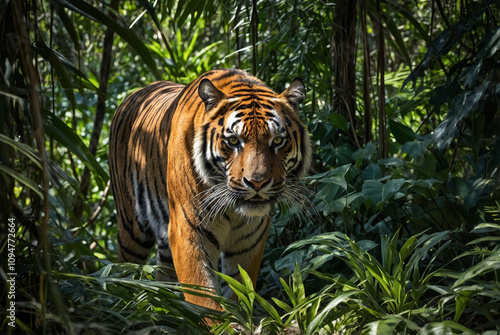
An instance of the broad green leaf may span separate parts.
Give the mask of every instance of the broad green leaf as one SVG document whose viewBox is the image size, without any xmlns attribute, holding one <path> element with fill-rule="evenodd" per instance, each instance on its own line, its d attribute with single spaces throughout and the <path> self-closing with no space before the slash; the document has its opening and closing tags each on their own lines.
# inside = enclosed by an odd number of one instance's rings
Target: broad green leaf
<svg viewBox="0 0 500 335">
<path fill-rule="evenodd" d="M 330 120 L 334 126 L 348 134 L 349 132 L 349 126 L 347 121 L 343 115 L 334 112 L 330 114 Z"/>
<path fill-rule="evenodd" d="M 416 159 L 421 159 L 427 151 L 427 149 L 431 141 L 432 140 L 421 141 L 415 140 L 417 141 L 409 141 L 403 144 L 401 148 L 401 151 L 408 154 L 411 158 Z"/>
<path fill-rule="evenodd" d="M 363 194 L 358 192 L 353 192 L 353 193 L 343 196 L 328 204 L 327 205 L 325 209 L 323 210 L 324 214 L 324 215 L 328 215 L 331 213 L 337 213 L 341 212 L 346 208 L 350 206 L 352 202 L 353 202 L 364 195 Z M 354 207 L 356 206 L 355 204 Z"/>
<path fill-rule="evenodd" d="M 383 203 L 387 201 L 392 197 L 400 190 L 402 186 L 406 181 L 403 179 L 393 179 L 384 184 L 377 180 L 368 180 L 364 182 L 362 189 L 362 193 L 371 200 L 374 204 L 378 206 Z"/>
<path fill-rule="evenodd" d="M 443 182 L 438 180 L 431 178 L 428 179 L 418 179 L 414 181 L 412 181 L 413 186 L 423 187 L 424 188 L 428 189 L 432 188 L 435 184 L 440 184 Z"/>
<path fill-rule="evenodd" d="M 319 178 L 319 182 L 326 183 L 332 183 L 340 186 L 345 189 L 347 189 L 347 181 L 345 180 L 345 176 L 351 165 L 352 164 L 346 164 L 331 171 L 324 177 L 320 179 Z"/>
<path fill-rule="evenodd" d="M 370 163 L 363 171 L 361 175 L 364 181 L 374 179 L 376 180 L 382 178 L 383 174 L 382 175 L 382 170 L 379 164 L 375 163 Z"/>
</svg>

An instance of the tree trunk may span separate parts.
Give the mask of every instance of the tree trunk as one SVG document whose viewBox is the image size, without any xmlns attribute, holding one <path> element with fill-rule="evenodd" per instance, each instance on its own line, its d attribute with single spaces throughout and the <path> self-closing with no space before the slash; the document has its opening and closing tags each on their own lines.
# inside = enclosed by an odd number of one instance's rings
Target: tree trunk
<svg viewBox="0 0 500 335">
<path fill-rule="evenodd" d="M 385 99 L 385 45 L 383 24 L 381 15 L 378 15 L 376 24 L 377 28 L 377 46 L 378 56 L 377 60 L 378 66 L 377 73 L 378 71 L 378 118 L 379 122 L 378 126 L 379 154 L 379 158 L 386 158 L 388 155 L 388 148 L 387 137 L 386 122 Z M 377 0 L 377 12 L 381 14 L 380 0 Z"/>
<path fill-rule="evenodd" d="M 349 123 L 352 130 L 350 137 L 357 143 L 357 137 L 355 131 L 357 122 L 356 117 L 356 36 L 357 1 L 347 0 L 341 0 L 336 2 L 334 19 L 332 51 L 333 55 L 334 69 L 334 87 L 335 93 L 333 101 L 333 111 L 344 116 Z"/>
<path fill-rule="evenodd" d="M 373 141 L 373 135 L 372 131 L 373 123 L 373 116 L 370 90 L 371 92 L 371 61 L 367 27 L 367 15 L 366 2 L 362 1 L 360 9 L 360 16 L 362 33 L 363 43 L 363 76 L 362 80 L 364 113 L 363 118 L 363 144 Z"/>
</svg>

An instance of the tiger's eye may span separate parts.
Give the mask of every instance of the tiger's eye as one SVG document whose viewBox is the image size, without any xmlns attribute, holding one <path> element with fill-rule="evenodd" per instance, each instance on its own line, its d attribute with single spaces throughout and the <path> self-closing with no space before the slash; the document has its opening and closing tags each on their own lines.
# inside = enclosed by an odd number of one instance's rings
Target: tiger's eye
<svg viewBox="0 0 500 335">
<path fill-rule="evenodd" d="M 283 137 L 278 136 L 274 138 L 273 141 L 274 144 L 277 145 L 281 144 L 283 141 L 284 140 Z"/>
<path fill-rule="evenodd" d="M 231 138 L 230 136 L 227 140 L 230 145 L 235 146 L 239 144 L 239 139 L 237 137 L 233 136 Z"/>
</svg>

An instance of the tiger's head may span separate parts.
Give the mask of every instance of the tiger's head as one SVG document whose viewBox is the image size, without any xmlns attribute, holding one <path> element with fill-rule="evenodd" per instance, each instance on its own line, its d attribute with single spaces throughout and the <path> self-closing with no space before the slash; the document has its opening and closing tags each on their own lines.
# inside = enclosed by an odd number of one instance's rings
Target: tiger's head
<svg viewBox="0 0 500 335">
<path fill-rule="evenodd" d="M 197 172 L 202 180 L 209 188 L 200 194 L 201 209 L 211 217 L 223 212 L 229 207 L 244 216 L 249 217 L 261 217 L 269 214 L 274 203 L 280 201 L 292 205 L 300 205 L 303 195 L 296 181 L 309 170 L 311 152 L 308 134 L 299 117 L 299 104 L 305 99 L 305 88 L 301 79 L 297 77 L 283 93 L 278 95 L 252 76 L 220 85 L 218 89 L 209 79 L 204 79 L 199 83 L 198 93 L 205 106 L 207 119 L 203 126 L 196 131 L 194 146 L 194 162 Z"/>
</svg>

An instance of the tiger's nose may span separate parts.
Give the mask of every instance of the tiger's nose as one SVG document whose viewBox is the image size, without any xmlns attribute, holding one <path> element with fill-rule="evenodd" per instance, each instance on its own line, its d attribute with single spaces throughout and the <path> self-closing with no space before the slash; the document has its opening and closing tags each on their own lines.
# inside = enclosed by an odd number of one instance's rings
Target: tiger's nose
<svg viewBox="0 0 500 335">
<path fill-rule="evenodd" d="M 272 184 L 272 177 L 265 179 L 248 179 L 245 177 L 243 177 L 243 184 L 248 188 L 254 189 L 257 193 L 259 191 L 266 186 L 268 186 L 271 182 Z"/>
</svg>

